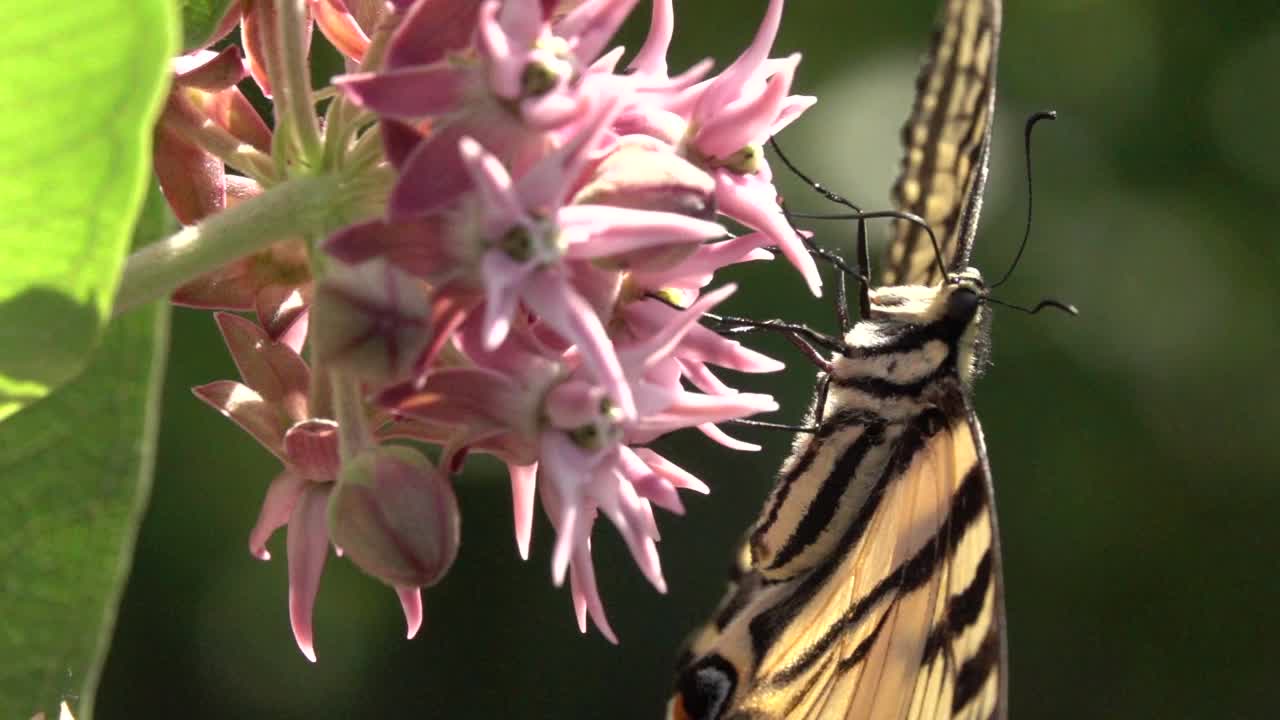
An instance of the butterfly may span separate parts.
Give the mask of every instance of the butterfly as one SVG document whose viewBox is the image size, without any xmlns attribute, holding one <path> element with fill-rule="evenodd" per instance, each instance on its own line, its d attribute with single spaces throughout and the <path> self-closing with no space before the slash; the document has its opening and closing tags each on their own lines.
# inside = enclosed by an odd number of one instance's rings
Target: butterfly
<svg viewBox="0 0 1280 720">
<path fill-rule="evenodd" d="M 799 435 L 759 516 L 736 556 L 727 593 L 708 623 L 694 634 L 681 658 L 667 716 L 672 720 L 1005 718 L 1007 714 L 1007 661 L 998 533 L 987 453 L 970 391 L 985 361 L 989 319 L 986 288 L 978 271 L 968 267 L 987 175 L 1001 11 L 1000 0 L 945 0 L 918 82 L 916 99 L 902 134 L 906 157 L 892 195 L 900 213 L 912 213 L 924 221 L 897 221 L 876 288 L 862 284 L 861 316 L 835 348 L 814 402 L 812 434 Z"/>
</svg>

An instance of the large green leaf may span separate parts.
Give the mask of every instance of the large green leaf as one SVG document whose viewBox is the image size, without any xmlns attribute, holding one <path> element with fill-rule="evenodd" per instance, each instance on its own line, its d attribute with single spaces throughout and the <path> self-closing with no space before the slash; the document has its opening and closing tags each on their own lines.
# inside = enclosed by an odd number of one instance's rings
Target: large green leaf
<svg viewBox="0 0 1280 720">
<path fill-rule="evenodd" d="M 181 6 L 181 13 L 184 49 L 189 50 L 203 47 L 211 41 L 220 21 L 225 15 L 233 0 L 178 0 Z"/>
<path fill-rule="evenodd" d="M 116 318 L 82 374 L 0 426 L 0 620 L 0 718 L 29 718 L 39 709 L 56 718 L 58 701 L 68 699 L 80 720 L 90 717 L 96 685 L 114 625 L 117 607 L 131 564 L 136 533 L 149 495 L 168 337 L 168 304 L 162 303 Z M 134 233 L 142 243 L 171 231 L 176 224 L 154 183 Z"/>
<path fill-rule="evenodd" d="M 176 11 L 172 0 L 78 0 L 74 2 L 6 2 L 0 36 L 0 192 L 0 420 L 75 376 L 84 366 L 107 321 L 134 221 L 149 177 L 151 129 L 167 85 L 169 59 L 177 45 Z"/>
</svg>

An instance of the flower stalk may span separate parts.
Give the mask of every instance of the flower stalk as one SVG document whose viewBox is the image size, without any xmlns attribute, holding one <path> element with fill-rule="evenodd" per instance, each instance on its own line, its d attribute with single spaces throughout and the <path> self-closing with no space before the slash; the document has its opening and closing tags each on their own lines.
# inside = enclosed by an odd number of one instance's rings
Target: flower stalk
<svg viewBox="0 0 1280 720">
<path fill-rule="evenodd" d="M 276 103 L 280 115 L 298 143 L 297 150 L 305 167 L 312 168 L 317 167 L 322 155 L 322 141 L 315 113 L 308 62 L 308 51 L 304 42 L 310 22 L 306 0 L 274 0 L 276 7 L 276 50 L 268 56 L 273 65 L 272 80 L 278 85 Z"/>
<path fill-rule="evenodd" d="M 376 184 L 355 183 L 338 174 L 292 178 L 255 197 L 247 199 L 157 242 L 137 250 L 127 261 L 113 311 L 117 315 L 164 297 L 182 285 L 214 269 L 292 237 L 325 235 L 338 228 L 376 213 L 376 198 L 382 194 Z"/>
</svg>

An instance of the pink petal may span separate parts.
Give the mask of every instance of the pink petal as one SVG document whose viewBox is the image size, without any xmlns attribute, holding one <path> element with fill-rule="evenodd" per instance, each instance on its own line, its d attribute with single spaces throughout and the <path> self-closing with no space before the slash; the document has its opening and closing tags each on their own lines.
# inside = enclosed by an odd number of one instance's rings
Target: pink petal
<svg viewBox="0 0 1280 720">
<path fill-rule="evenodd" d="M 703 494 L 709 494 L 710 490 L 708 486 L 695 476 L 649 448 L 633 448 L 634 452 L 656 473 L 670 482 L 677 488 L 686 489 Z"/>
<path fill-rule="evenodd" d="M 177 218 L 184 225 L 194 224 L 205 217 L 221 210 L 226 206 L 226 185 L 224 164 L 221 160 L 201 149 L 170 129 L 162 121 L 156 128 L 154 146 L 153 166 L 166 200 Z"/>
<path fill-rule="evenodd" d="M 270 339 L 287 347 L 296 354 L 300 354 L 308 333 L 309 319 L 307 310 L 310 300 L 310 290 L 295 286 L 272 284 L 260 289 L 255 300 L 255 311 L 258 321 Z"/>
<path fill-rule="evenodd" d="M 590 240 L 570 244 L 564 255 L 570 259 L 593 259 L 622 254 L 636 250 L 682 243 L 695 243 L 724 236 L 727 232 L 719 224 L 677 213 L 599 205 L 581 204 L 562 207 L 557 214 L 557 222 L 563 230 L 577 231 Z"/>
<path fill-rule="evenodd" d="M 537 484 L 543 505 L 557 533 L 552 555 L 552 580 L 557 587 L 563 584 L 574 549 L 589 533 L 579 537 L 579 523 L 584 522 L 582 489 L 591 478 L 580 453 L 562 432 L 552 430 L 539 433 L 539 480 Z M 591 520 L 586 518 L 585 523 L 589 528 Z"/>
<path fill-rule="evenodd" d="M 653 0 L 649 30 L 644 43 L 630 64 L 629 69 L 635 72 L 666 77 L 668 73 L 666 57 L 674 31 L 674 12 L 672 0 Z"/>
<path fill-rule="evenodd" d="M 611 492 L 598 493 L 601 509 L 610 519 L 626 543 L 637 566 L 658 592 L 665 593 L 667 589 L 651 530 L 657 532 L 647 501 L 637 497 L 630 483 L 624 482 L 619 479 L 608 486 Z"/>
<path fill-rule="evenodd" d="M 515 533 L 518 551 L 522 560 L 527 560 L 531 539 L 536 481 L 537 464 L 519 465 L 508 463 L 508 468 L 512 490 L 512 498 Z"/>
<path fill-rule="evenodd" d="M 588 613 L 602 635 L 612 644 L 618 644 L 618 639 L 607 618 L 599 592 L 590 551 L 590 543 L 588 538 L 579 548 L 571 565 L 570 581 L 572 595 L 580 631 L 586 633 L 586 617 Z"/>
<path fill-rule="evenodd" d="M 505 252 L 495 250 L 484 253 L 480 270 L 485 280 L 485 295 L 483 343 L 486 350 L 492 351 L 505 340 L 510 330 L 522 289 L 539 273 L 536 265 L 530 262 L 520 263 L 513 260 Z"/>
<path fill-rule="evenodd" d="M 269 451 L 283 462 L 287 460 L 282 443 L 284 434 L 290 423 L 278 407 L 265 401 L 258 393 L 247 386 L 234 381 L 216 381 L 192 389 L 196 396 L 231 420 L 252 436 Z"/>
<path fill-rule="evenodd" d="M 412 3 L 411 9 L 398 26 L 388 49 L 386 68 L 396 68 L 414 65 L 427 65 L 443 59 L 448 51 L 465 48 L 470 42 L 476 23 L 479 0 L 391 0 L 402 8 Z"/>
<path fill-rule="evenodd" d="M 746 50 L 708 86 L 699 103 L 700 116 L 710 116 L 717 112 L 730 102 L 738 95 L 767 58 L 780 25 L 783 0 L 770 0 L 769 5 L 754 38 Z"/>
<path fill-rule="evenodd" d="M 355 19 L 346 9 L 342 2 L 331 0 L 310 0 L 310 6 L 314 15 L 316 24 L 327 39 L 345 56 L 357 62 L 362 60 L 369 45 L 369 39 Z"/>
<path fill-rule="evenodd" d="M 172 63 L 175 73 L 174 85 L 195 88 L 211 93 L 215 93 L 231 87 L 248 75 L 243 57 L 238 46 L 230 45 L 218 51 L 202 50 L 179 56 L 173 59 Z"/>
<path fill-rule="evenodd" d="M 736 285 L 729 284 L 708 293 L 684 311 L 678 313 L 656 333 L 643 341 L 630 346 L 618 354 L 627 369 L 634 373 L 651 368 L 659 361 L 669 356 L 685 335 L 709 309 L 730 296 L 736 289 Z"/>
<path fill-rule="evenodd" d="M 489 64 L 488 82 L 493 93 L 501 98 L 509 100 L 517 98 L 520 93 L 520 73 L 523 68 L 518 66 L 521 58 L 517 57 L 521 50 L 529 49 L 515 47 L 501 25 L 498 17 L 501 11 L 501 7 L 497 0 L 488 0 L 480 6 L 479 20 L 477 24 L 476 41 L 478 49 Z"/>
<path fill-rule="evenodd" d="M 786 368 L 785 364 L 717 334 L 704 327 L 698 326 L 691 329 L 682 342 L 680 348 L 681 359 L 708 363 L 742 372 L 753 373 L 763 373 L 776 372 Z"/>
<path fill-rule="evenodd" d="M 565 203 L 597 145 L 622 106 L 620 99 L 616 92 L 602 91 L 599 97 L 589 101 L 589 105 L 580 106 L 579 111 L 587 118 L 570 139 L 544 157 L 517 181 L 518 191 L 526 208 L 559 208 Z"/>
<path fill-rule="evenodd" d="M 424 616 L 421 589 L 416 587 L 402 587 L 396 589 L 406 620 L 407 628 L 407 639 L 413 639 L 421 628 Z"/>
<path fill-rule="evenodd" d="M 517 48 L 532 48 L 544 28 L 544 13 L 540 0 L 506 0 L 501 9 L 498 19 L 502 29 Z"/>
<path fill-rule="evenodd" d="M 711 372 L 703 362 L 689 361 L 682 358 L 678 360 L 682 376 L 688 378 L 695 388 L 707 394 L 735 394 L 737 390 L 727 385 Z"/>
<path fill-rule="evenodd" d="M 264 561 L 269 560 L 271 556 L 265 545 L 273 532 L 288 522 L 296 502 L 308 485 L 307 481 L 285 470 L 270 483 L 256 522 L 249 535 L 249 552 L 255 557 Z"/>
<path fill-rule="evenodd" d="M 775 192 L 771 183 L 757 175 L 738 175 L 720 168 L 713 174 L 717 181 L 716 197 L 722 213 L 763 233 L 778 245 L 783 254 L 800 272 L 814 295 L 821 297 L 822 281 L 815 262 L 794 230 L 790 227 L 777 204 Z"/>
<path fill-rule="evenodd" d="M 726 158 L 753 142 L 761 142 L 767 137 L 790 90 L 791 73 L 778 72 L 768 79 L 763 93 L 753 98 L 746 98 L 721 109 L 700 127 L 694 139 L 694 144 L 704 155 L 715 158 Z"/>
<path fill-rule="evenodd" d="M 792 95 L 785 100 L 768 132 L 770 136 L 776 135 L 788 126 L 806 110 L 816 104 L 817 98 L 812 96 Z"/>
<path fill-rule="evenodd" d="M 220 312 L 214 315 L 225 342 L 246 384 L 260 394 L 265 401 L 279 407 L 295 422 L 305 419 L 309 415 L 307 398 L 310 390 L 310 370 L 298 354 L 288 346 L 273 340 L 255 323 L 237 315 Z"/>
<path fill-rule="evenodd" d="M 605 388 L 626 419 L 636 416 L 635 400 L 623 369 L 601 320 L 587 302 L 560 276 L 550 272 L 538 272 L 530 276 L 523 292 L 523 300 L 547 325 L 576 345 L 586 365 Z"/>
<path fill-rule="evenodd" d="M 710 423 L 705 423 L 697 426 L 698 430 L 711 439 L 721 445 L 733 450 L 748 452 L 754 452 L 762 450 L 762 446 L 733 438 L 722 430 L 717 425 Z"/>
<path fill-rule="evenodd" d="M 769 243 L 768 239 L 758 233 L 752 233 L 720 242 L 707 243 L 698 247 L 693 254 L 673 267 L 659 270 L 637 270 L 632 273 L 632 281 L 644 287 L 656 289 L 670 286 L 683 287 L 701 287 L 708 283 L 715 271 L 732 264 L 749 261 L 772 260 L 775 256 L 758 246 L 763 243 Z"/>
<path fill-rule="evenodd" d="M 598 56 L 636 4 L 638 0 L 585 0 L 559 22 L 555 25 L 555 33 L 568 40 L 578 60 L 584 64 L 589 64 Z"/>
<path fill-rule="evenodd" d="M 402 169 L 411 154 L 424 140 L 424 134 L 412 125 L 398 121 L 384 118 L 380 123 L 381 136 L 384 149 L 384 155 L 393 167 L 398 171 Z"/>
<path fill-rule="evenodd" d="M 529 217 L 515 192 L 511 178 L 506 169 L 498 158 L 484 149 L 477 141 L 470 137 L 462 137 L 459 141 L 459 152 L 464 166 L 474 185 L 481 195 L 487 211 L 485 217 L 495 224 L 532 224 L 532 218 Z"/>
<path fill-rule="evenodd" d="M 444 114 L 456 110 L 460 102 L 466 78 L 461 71 L 447 64 L 438 64 L 429 66 L 412 66 L 395 70 L 387 70 L 375 73 L 366 72 L 334 77 L 333 84 L 343 90 L 352 101 L 381 115 L 407 120 Z"/>
<path fill-rule="evenodd" d="M 315 663 L 316 659 L 313 642 L 312 612 L 329 544 L 325 521 L 329 487 L 312 486 L 300 497 L 291 517 L 287 535 L 289 566 L 289 606 L 291 625 L 299 648 L 308 660 Z"/>
<path fill-rule="evenodd" d="M 389 198 L 388 212 L 390 219 L 396 220 L 409 216 L 425 216 L 452 203 L 463 193 L 471 188 L 471 178 L 464 166 L 458 150 L 461 129 L 454 124 L 437 131 L 415 147 L 404 161 L 399 178 Z"/>
<path fill-rule="evenodd" d="M 382 257 L 405 272 L 427 280 L 435 280 L 456 269 L 458 261 L 449 251 L 449 246 L 444 236 L 443 219 L 437 215 L 425 218 L 407 218 L 401 221 L 389 222 L 379 219 L 348 226 L 335 233 L 322 246 L 331 256 L 355 266 L 376 257 Z"/>
</svg>

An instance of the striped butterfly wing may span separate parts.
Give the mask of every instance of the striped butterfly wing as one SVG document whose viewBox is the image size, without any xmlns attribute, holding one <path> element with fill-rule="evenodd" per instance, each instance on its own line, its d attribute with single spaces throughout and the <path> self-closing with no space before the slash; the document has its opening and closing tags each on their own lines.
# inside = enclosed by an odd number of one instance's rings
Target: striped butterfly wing
<svg viewBox="0 0 1280 720">
<path fill-rule="evenodd" d="M 896 207 L 923 217 L 935 231 L 948 272 L 961 271 L 969 262 L 986 183 L 992 119 L 994 113 L 997 54 L 1001 19 L 1001 0 L 947 0 L 928 55 L 918 77 L 915 104 L 901 134 L 905 150 L 901 171 L 892 193 Z M 918 226 L 898 219 L 883 263 L 882 280 L 885 285 L 936 284 L 941 281 L 936 254 L 927 234 Z"/>
<path fill-rule="evenodd" d="M 858 323 L 845 339 L 850 349 L 834 361 L 826 402 L 816 434 L 799 442 L 739 554 L 728 593 L 712 620 L 693 638 L 682 662 L 668 717 L 757 719 L 825 718 L 888 719 L 989 718 L 1005 716 L 1005 672 L 998 544 L 989 473 L 981 433 L 969 406 L 968 393 L 984 319 L 976 282 L 963 279 L 935 288 L 915 286 L 878 289 L 872 295 L 872 317 Z"/>
</svg>

